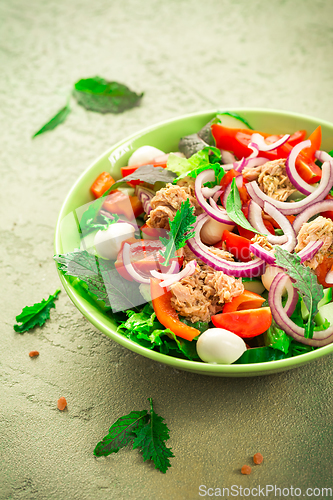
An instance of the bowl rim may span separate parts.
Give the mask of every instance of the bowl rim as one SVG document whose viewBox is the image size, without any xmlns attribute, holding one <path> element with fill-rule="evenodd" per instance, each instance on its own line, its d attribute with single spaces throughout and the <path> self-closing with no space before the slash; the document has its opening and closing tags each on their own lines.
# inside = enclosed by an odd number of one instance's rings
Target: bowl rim
<svg viewBox="0 0 333 500">
<path fill-rule="evenodd" d="M 105 323 L 102 322 L 89 310 L 95 306 L 85 300 L 67 280 L 56 264 L 57 270 L 62 284 L 66 292 L 73 303 L 80 311 L 95 327 L 117 343 L 140 355 L 180 370 L 189 371 L 204 375 L 226 376 L 250 376 L 267 375 L 292 369 L 333 353 L 333 343 L 310 352 L 284 359 L 248 364 L 229 364 L 231 365 L 208 363 L 179 358 L 154 351 L 139 345 L 113 329 Z M 66 207 L 77 187 L 91 169 L 99 162 L 118 148 L 146 134 L 164 126 L 186 119 L 198 117 L 208 114 L 231 111 L 237 113 L 248 112 L 269 115 L 273 114 L 312 121 L 333 129 L 333 123 L 307 115 L 278 109 L 235 107 L 231 106 L 227 108 L 211 109 L 182 115 L 156 123 L 134 133 L 113 145 L 94 160 L 75 181 L 62 204 L 57 219 L 54 237 L 54 250 L 56 254 L 60 253 L 60 225 L 63 218 L 66 214 Z"/>
</svg>

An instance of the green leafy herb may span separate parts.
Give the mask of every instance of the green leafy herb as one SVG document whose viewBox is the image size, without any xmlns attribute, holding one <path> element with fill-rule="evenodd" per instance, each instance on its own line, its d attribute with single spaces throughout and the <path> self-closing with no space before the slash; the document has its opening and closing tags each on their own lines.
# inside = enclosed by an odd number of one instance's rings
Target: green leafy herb
<svg viewBox="0 0 333 500">
<path fill-rule="evenodd" d="M 102 441 L 98 443 L 94 451 L 94 456 L 107 456 L 112 453 L 116 453 L 122 448 L 133 442 L 133 449 L 139 448 L 142 453 L 144 461 L 151 460 L 155 463 L 155 468 L 165 473 L 171 465 L 169 459 L 174 456 L 170 448 L 166 447 L 165 443 L 169 438 L 169 430 L 164 422 L 164 419 L 156 414 L 153 408 L 153 403 L 151 398 L 147 398 L 150 404 L 150 414 L 147 410 L 139 411 L 133 411 L 127 415 L 121 417 L 110 427 L 108 435 L 104 437 Z"/>
<path fill-rule="evenodd" d="M 99 230 L 107 230 L 108 228 L 119 220 L 119 215 L 115 214 L 109 214 L 114 218 L 110 218 L 102 214 L 98 213 L 96 217 L 95 209 L 92 204 L 82 216 L 80 223 L 80 228 L 82 233 L 85 234 L 92 231 Z M 88 214 L 91 213 L 91 216 Z"/>
<path fill-rule="evenodd" d="M 154 412 L 152 399 L 148 398 L 151 407 L 150 414 L 150 421 L 139 430 L 135 432 L 137 436 L 133 443 L 133 449 L 139 448 L 142 452 L 144 461 L 151 460 L 155 463 L 155 468 L 160 470 L 164 474 L 171 465 L 169 459 L 174 456 L 170 448 L 166 447 L 165 443 L 169 438 L 169 430 L 164 422 L 163 418 L 159 416 Z"/>
<path fill-rule="evenodd" d="M 234 112 L 223 112 L 221 113 L 217 113 L 217 118 L 219 118 L 221 122 L 222 121 L 221 118 L 224 115 L 232 117 L 244 123 L 249 129 L 253 130 L 253 127 L 251 127 L 247 120 L 236 113 Z"/>
<path fill-rule="evenodd" d="M 232 220 L 237 224 L 246 229 L 255 233 L 260 234 L 257 230 L 253 228 L 244 215 L 241 209 L 242 206 L 239 191 L 236 184 L 235 178 L 233 178 L 231 186 L 231 190 L 229 196 L 227 197 L 226 208 L 227 213 L 231 220 Z"/>
<path fill-rule="evenodd" d="M 278 349 L 286 354 L 288 354 L 292 340 L 292 337 L 286 334 L 286 332 L 278 327 L 273 319 L 270 327 L 264 334 L 264 339 L 265 345 L 270 347 L 274 349 Z"/>
<path fill-rule="evenodd" d="M 205 141 L 201 139 L 197 133 L 182 137 L 179 142 L 178 147 L 179 151 L 184 154 L 186 158 L 190 158 L 190 157 L 198 152 L 208 146 L 208 145 Z"/>
<path fill-rule="evenodd" d="M 274 229 L 275 235 L 279 236 L 284 235 L 284 233 L 282 229 L 275 229 L 277 228 Z"/>
<path fill-rule="evenodd" d="M 211 163 L 218 162 L 221 158 L 221 153 L 219 149 L 212 146 L 208 146 L 210 147 L 205 147 L 201 150 L 194 154 L 189 158 L 182 158 L 172 153 L 169 156 L 167 162 L 167 169 L 173 172 L 178 175 L 177 180 L 186 176 L 192 171 L 201 168 L 205 169 L 207 168 L 211 168 Z"/>
<path fill-rule="evenodd" d="M 324 295 L 323 290 L 323 286 L 318 283 L 317 278 L 310 268 L 301 264 L 301 258 L 296 254 L 292 254 L 282 248 L 277 246 L 275 250 L 276 261 L 276 265 L 285 269 L 291 278 L 293 286 L 297 289 L 305 304 L 309 312 L 309 318 L 305 327 L 305 338 L 312 338 L 315 325 L 314 322 L 314 318 L 318 311 L 318 304 Z"/>
<path fill-rule="evenodd" d="M 54 302 L 58 297 L 60 290 L 56 290 L 55 294 L 49 296 L 47 300 L 43 299 L 40 303 L 36 303 L 32 306 L 28 306 L 24 308 L 20 314 L 16 317 L 16 321 L 22 324 L 14 324 L 14 330 L 19 333 L 23 333 L 33 328 L 38 325 L 41 326 L 50 318 L 50 312 L 51 308 L 55 308 L 55 304 Z"/>
<path fill-rule="evenodd" d="M 55 129 L 58 125 L 62 124 L 66 119 L 71 110 L 68 101 L 67 104 L 58 112 L 44 125 L 36 132 L 33 134 L 32 138 L 36 137 L 36 136 L 48 131 Z"/>
<path fill-rule="evenodd" d="M 269 347 L 264 347 L 250 348 L 246 350 L 238 360 L 236 360 L 234 364 L 246 364 L 259 363 L 283 359 L 290 357 L 282 351 L 268 346 Z"/>
<path fill-rule="evenodd" d="M 121 184 L 129 182 L 135 180 L 139 180 L 147 183 L 153 185 L 157 182 L 172 183 L 175 177 L 173 173 L 167 169 L 160 167 L 156 167 L 149 165 L 144 165 L 138 168 L 131 174 L 115 182 L 103 195 L 104 197 L 108 194 L 114 189 L 118 188 Z"/>
<path fill-rule="evenodd" d="M 75 83 L 74 87 L 73 94 L 79 104 L 83 106 L 87 109 L 101 113 L 105 113 L 109 112 L 114 113 L 120 113 L 137 105 L 143 96 L 143 93 L 138 94 L 130 90 L 126 85 L 113 81 L 109 81 L 97 76 L 93 78 L 82 79 Z"/>
<path fill-rule="evenodd" d="M 139 290 L 139 284 L 132 282 L 129 286 L 129 282 L 120 276 L 113 263 L 107 260 L 101 259 L 94 255 L 89 254 L 86 250 L 59 255 L 54 256 L 54 260 L 58 263 L 60 270 L 66 275 L 77 277 L 87 285 L 89 293 L 92 293 L 98 300 L 102 300 L 106 306 L 111 307 L 114 312 L 129 309 L 145 302 Z"/>
<path fill-rule="evenodd" d="M 160 251 L 160 253 L 165 260 L 162 265 L 169 265 L 170 258 L 176 257 L 175 252 L 179 249 L 185 246 L 187 240 L 194 236 L 193 226 L 196 220 L 196 216 L 194 214 L 194 207 L 190 205 L 189 198 L 181 204 L 180 210 L 178 210 L 174 218 L 170 223 L 170 231 L 167 237 L 161 237 L 159 238 L 162 243 L 166 247 L 164 251 Z"/>
<path fill-rule="evenodd" d="M 104 437 L 102 441 L 97 444 L 94 451 L 94 455 L 98 457 L 101 456 L 107 456 L 113 453 L 117 453 L 122 448 L 126 447 L 136 436 L 135 432 L 141 429 L 150 420 L 146 410 L 141 411 L 133 411 L 129 414 L 119 418 L 110 428 L 108 434 Z"/>
</svg>

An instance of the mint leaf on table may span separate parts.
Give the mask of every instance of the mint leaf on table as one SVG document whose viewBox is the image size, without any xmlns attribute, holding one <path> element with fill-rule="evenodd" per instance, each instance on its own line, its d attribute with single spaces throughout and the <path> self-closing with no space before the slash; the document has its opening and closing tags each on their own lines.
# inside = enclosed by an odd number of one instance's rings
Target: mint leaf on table
<svg viewBox="0 0 333 500">
<path fill-rule="evenodd" d="M 50 316 L 50 310 L 56 306 L 54 302 L 58 297 L 60 290 L 56 290 L 55 294 L 49 296 L 47 300 L 43 299 L 40 303 L 36 303 L 32 306 L 26 306 L 18 316 L 16 316 L 16 321 L 22 324 L 14 324 L 14 330 L 19 333 L 23 333 L 37 326 L 42 326 Z"/>
<path fill-rule="evenodd" d="M 163 418 L 159 416 L 154 412 L 152 399 L 148 398 L 151 407 L 150 416 L 150 421 L 135 432 L 137 436 L 133 443 L 133 449 L 139 448 L 142 453 L 144 461 L 151 460 L 155 463 L 155 468 L 160 470 L 164 474 L 171 465 L 169 459 L 174 456 L 170 448 L 166 447 L 165 443 L 169 438 L 169 430 L 165 423 Z"/>
<path fill-rule="evenodd" d="M 314 318 L 318 311 L 318 304 L 324 295 L 323 290 L 323 286 L 318 283 L 316 275 L 312 272 L 310 268 L 302 264 L 300 258 L 296 253 L 292 254 L 276 245 L 275 249 L 276 265 L 286 270 L 292 281 L 293 286 L 297 289 L 309 312 L 309 318 L 307 323 L 305 326 L 304 338 L 312 338 L 315 325 L 314 322 Z"/>
<path fill-rule="evenodd" d="M 226 208 L 227 213 L 230 219 L 234 221 L 235 223 L 248 230 L 258 234 L 262 234 L 253 228 L 244 215 L 241 209 L 242 207 L 240 196 L 238 188 L 236 184 L 235 178 L 233 178 L 231 186 L 231 190 L 229 196 L 227 197 Z"/>
<path fill-rule="evenodd" d="M 128 414 L 120 418 L 110 427 L 109 432 L 96 446 L 94 450 L 94 455 L 98 457 L 101 456 L 107 456 L 113 453 L 117 453 L 122 448 L 127 446 L 136 436 L 135 431 L 138 431 L 150 420 L 146 410 L 141 411 L 133 411 Z"/>
<path fill-rule="evenodd" d="M 130 90 L 126 85 L 113 81 L 108 81 L 103 78 L 97 76 L 95 77 L 86 79 L 82 79 L 75 83 L 73 93 L 78 103 L 87 109 L 101 113 L 120 113 L 136 106 L 143 96 L 143 93 L 138 94 Z"/>
<path fill-rule="evenodd" d="M 102 259 L 83 250 L 72 252 L 65 254 L 55 255 L 54 259 L 58 264 L 59 269 L 66 275 L 77 277 L 87 285 L 89 293 L 92 293 L 97 299 L 102 300 L 107 307 L 111 307 L 114 312 L 133 308 L 145 302 L 139 290 L 139 284 L 134 282 L 130 282 L 122 277 L 115 268 L 113 263 L 107 260 Z"/>
<path fill-rule="evenodd" d="M 179 249 L 185 246 L 187 240 L 193 237 L 194 235 L 193 227 L 196 221 L 196 217 L 194 214 L 194 207 L 190 205 L 189 198 L 184 202 L 182 202 L 180 209 L 176 213 L 175 218 L 171 221 L 170 219 L 170 230 L 168 236 L 159 238 L 163 245 L 166 247 L 164 251 L 159 252 L 164 259 L 163 265 L 169 265 L 170 258 L 176 257 L 175 252 Z"/>
<path fill-rule="evenodd" d="M 33 134 L 32 138 L 33 138 L 43 133 L 54 129 L 59 125 L 63 123 L 66 119 L 71 110 L 71 109 L 68 102 L 62 109 L 58 112 L 44 125 L 36 132 Z"/>
</svg>

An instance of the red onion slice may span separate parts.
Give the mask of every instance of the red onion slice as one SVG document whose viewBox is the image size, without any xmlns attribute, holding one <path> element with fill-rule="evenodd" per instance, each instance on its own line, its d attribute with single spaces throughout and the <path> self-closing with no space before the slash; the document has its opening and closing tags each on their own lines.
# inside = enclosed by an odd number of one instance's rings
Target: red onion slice
<svg viewBox="0 0 333 500">
<path fill-rule="evenodd" d="M 272 204 L 265 201 L 264 204 L 264 211 L 274 219 L 280 226 L 283 231 L 285 236 L 287 236 L 287 242 L 282 245 L 282 248 L 290 252 L 295 248 L 297 241 L 295 232 L 292 225 L 286 217 Z"/>
<path fill-rule="evenodd" d="M 202 187 L 202 193 L 205 198 L 209 198 L 214 196 L 217 192 L 221 190 L 221 186 L 218 185 L 211 188 L 206 187 Z"/>
<path fill-rule="evenodd" d="M 297 216 L 293 223 L 293 227 L 296 234 L 298 234 L 303 224 L 307 222 L 311 217 L 322 212 L 333 210 L 333 200 L 324 200 L 313 204 L 309 207 L 305 209 L 302 213 Z"/>
<path fill-rule="evenodd" d="M 292 150 L 288 156 L 286 160 L 286 172 L 290 181 L 297 190 L 303 194 L 308 195 L 313 192 L 317 187 L 309 184 L 301 178 L 296 169 L 296 165 L 295 163 L 298 155 L 303 149 L 311 146 L 311 140 L 307 140 L 301 142 L 294 146 Z"/>
<path fill-rule="evenodd" d="M 333 161 L 333 157 L 325 151 L 317 150 L 315 153 L 315 157 L 321 162 L 323 163 L 326 162 L 331 162 Z"/>
<path fill-rule="evenodd" d="M 269 151 L 273 150 L 282 145 L 289 140 L 290 136 L 290 134 L 285 134 L 282 138 L 271 144 L 267 144 L 264 138 L 261 134 L 257 133 L 253 133 L 251 137 L 251 143 L 255 143 L 255 144 L 259 151 Z"/>
<path fill-rule="evenodd" d="M 234 262 L 226 260 L 214 254 L 210 251 L 210 248 L 203 243 L 200 238 L 200 232 L 203 225 L 207 222 L 208 218 L 207 214 L 201 214 L 197 219 L 195 226 L 195 236 L 187 241 L 187 244 L 193 253 L 205 263 L 217 271 L 222 271 L 229 276 L 240 277 L 256 277 L 262 275 L 265 269 L 265 262 L 261 259 L 257 258 L 249 262 L 244 263 L 242 262 Z"/>
<path fill-rule="evenodd" d="M 195 271 L 197 264 L 196 260 L 191 260 L 193 261 L 188 262 L 184 269 L 180 272 L 176 274 L 170 275 L 172 276 L 169 275 L 159 283 L 159 286 L 164 287 L 168 287 L 173 284 L 188 276 L 192 275 Z M 154 273 L 153 277 L 161 278 L 161 274 L 158 276 L 159 273 Z M 151 274 L 153 274 L 153 271 L 151 271 Z"/>
<path fill-rule="evenodd" d="M 255 256 L 260 258 L 270 265 L 274 265 L 276 260 L 273 252 L 265 249 L 259 245 L 255 243 L 254 243 L 249 246 L 249 248 L 250 252 L 254 254 Z"/>
<path fill-rule="evenodd" d="M 322 241 L 312 241 L 314 242 L 310 242 L 299 252 L 297 252 L 297 254 L 301 259 L 301 263 L 303 263 L 306 261 L 311 259 L 318 251 L 321 247 L 322 247 L 323 243 Z"/>
<path fill-rule="evenodd" d="M 317 188 L 306 198 L 300 201 L 292 203 L 290 202 L 284 202 L 276 200 L 266 195 L 260 188 L 256 181 L 249 182 L 245 186 L 251 198 L 263 208 L 265 201 L 272 204 L 284 214 L 287 215 L 297 214 L 314 203 L 315 202 L 323 200 L 333 186 L 333 162 L 325 162 L 322 167 L 322 178 Z"/>
<path fill-rule="evenodd" d="M 269 243 L 274 244 L 282 244 L 288 242 L 288 235 L 282 235 L 278 236 L 276 235 L 272 235 L 267 229 L 264 223 L 262 215 L 262 209 L 255 201 L 251 200 L 248 207 L 248 219 L 250 223 L 256 230 L 265 235 L 267 235 L 267 239 Z M 281 215 L 279 211 L 280 216 Z"/>
<path fill-rule="evenodd" d="M 153 197 L 154 197 L 156 193 L 152 190 L 147 188 L 140 185 L 135 186 L 135 193 L 141 202 L 143 206 L 144 211 L 148 216 L 152 209 L 151 205 L 151 201 Z"/>
<path fill-rule="evenodd" d="M 130 245 L 126 242 L 123 246 L 122 257 L 125 268 L 129 275 L 136 281 L 140 283 L 146 284 L 150 284 L 150 279 L 144 277 L 137 272 L 134 268 L 130 260 Z"/>
<path fill-rule="evenodd" d="M 215 173 L 213 169 L 205 170 L 198 175 L 195 181 L 195 192 L 197 200 L 200 206 L 204 209 L 206 213 L 219 222 L 225 223 L 230 225 L 234 225 L 234 223 L 226 214 L 226 212 L 222 212 L 221 210 L 217 210 L 208 204 L 202 193 L 202 185 L 206 182 L 211 181 L 209 182 L 215 181 Z"/>
<path fill-rule="evenodd" d="M 328 329 L 319 331 L 314 331 L 312 340 L 304 337 L 305 329 L 295 324 L 288 316 L 282 305 L 282 296 L 287 283 L 290 277 L 284 273 L 279 273 L 274 279 L 271 285 L 268 298 L 270 308 L 271 308 L 272 315 L 277 325 L 296 340 L 304 344 L 317 347 L 328 345 L 333 341 L 333 324 Z"/>
<path fill-rule="evenodd" d="M 166 279 L 170 277 L 170 275 L 175 273 L 176 271 L 178 274 L 179 269 L 179 265 L 178 261 L 173 260 L 171 264 L 169 269 L 165 273 L 161 273 L 156 270 L 151 270 L 150 272 L 153 277 L 160 279 Z"/>
<path fill-rule="evenodd" d="M 325 282 L 329 284 L 332 284 L 333 282 L 333 270 L 331 269 L 327 274 L 325 278 Z"/>
</svg>

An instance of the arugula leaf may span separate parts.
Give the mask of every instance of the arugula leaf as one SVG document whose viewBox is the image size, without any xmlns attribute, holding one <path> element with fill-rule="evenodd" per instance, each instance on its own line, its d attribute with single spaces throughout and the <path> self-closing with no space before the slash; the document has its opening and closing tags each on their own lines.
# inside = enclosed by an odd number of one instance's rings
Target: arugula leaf
<svg viewBox="0 0 333 500">
<path fill-rule="evenodd" d="M 249 230 L 258 234 L 262 234 L 253 228 L 244 215 L 241 209 L 242 206 L 238 188 L 236 184 L 235 178 L 233 178 L 231 186 L 231 190 L 229 195 L 227 198 L 226 206 L 226 210 L 228 215 L 235 223 L 239 225 L 245 229 Z"/>
<path fill-rule="evenodd" d="M 58 263 L 60 270 L 66 275 L 74 276 L 85 282 L 88 287 L 88 291 L 104 302 L 105 305 L 111 307 L 113 312 L 129 309 L 141 304 L 145 301 L 140 293 L 138 284 L 134 282 L 129 282 L 120 276 L 113 263 L 90 254 L 85 250 L 54 256 L 54 260 Z"/>
<path fill-rule="evenodd" d="M 110 428 L 108 434 L 96 446 L 93 453 L 97 457 L 110 455 L 112 453 L 117 453 L 122 448 L 128 445 L 136 436 L 135 432 L 139 431 L 149 420 L 149 416 L 146 409 L 142 411 L 131 411 L 129 414 L 119 418 Z"/>
<path fill-rule="evenodd" d="M 60 290 L 56 290 L 55 294 L 49 296 L 47 300 L 43 299 L 40 303 L 36 303 L 32 306 L 28 306 L 24 307 L 21 313 L 16 317 L 16 321 L 22 325 L 14 324 L 14 330 L 19 333 L 23 333 L 33 328 L 38 325 L 41 326 L 50 318 L 50 312 L 51 308 L 55 308 L 55 304 L 54 302 L 58 297 Z"/>
<path fill-rule="evenodd" d="M 139 448 L 143 455 L 144 461 L 151 460 L 155 463 L 155 468 L 160 470 L 164 474 L 171 465 L 169 459 L 174 456 L 170 448 L 166 447 L 165 443 L 169 438 L 169 430 L 165 423 L 163 418 L 159 416 L 154 412 L 152 399 L 148 398 L 151 407 L 150 414 L 150 422 L 145 425 L 135 432 L 137 436 L 133 443 L 133 449 Z"/>
<path fill-rule="evenodd" d="M 185 199 L 187 200 L 181 204 L 180 210 L 177 210 L 175 217 L 172 221 L 170 219 L 170 231 L 167 237 L 161 237 L 159 238 L 163 245 L 166 247 L 164 251 L 159 252 L 164 259 L 163 265 L 169 265 L 170 259 L 176 256 L 175 252 L 179 249 L 185 246 L 187 240 L 194 236 L 193 226 L 196 220 L 196 216 L 194 214 L 194 207 L 190 205 L 189 199 Z"/>
<path fill-rule="evenodd" d="M 97 76 L 95 77 L 86 79 L 82 79 L 75 83 L 73 91 L 73 94 L 79 104 L 83 106 L 87 109 L 101 113 L 105 113 L 109 112 L 114 113 L 120 113 L 137 105 L 143 96 L 143 93 L 138 94 L 130 90 L 126 85 L 112 81 L 108 81 L 103 78 Z"/>
<path fill-rule="evenodd" d="M 33 134 L 32 138 L 33 138 L 43 133 L 54 129 L 59 125 L 65 121 L 68 115 L 71 111 L 71 109 L 68 101 L 67 104 L 58 112 L 44 125 L 36 132 Z"/>
<path fill-rule="evenodd" d="M 296 254 L 292 254 L 278 246 L 275 249 L 276 265 L 285 269 L 291 278 L 293 286 L 297 289 L 305 304 L 309 312 L 309 318 L 305 328 L 305 338 L 312 338 L 314 326 L 314 318 L 318 311 L 318 304 L 324 295 L 323 290 L 323 286 L 318 283 L 317 278 L 310 268 L 301 264 L 301 258 Z"/>
</svg>

